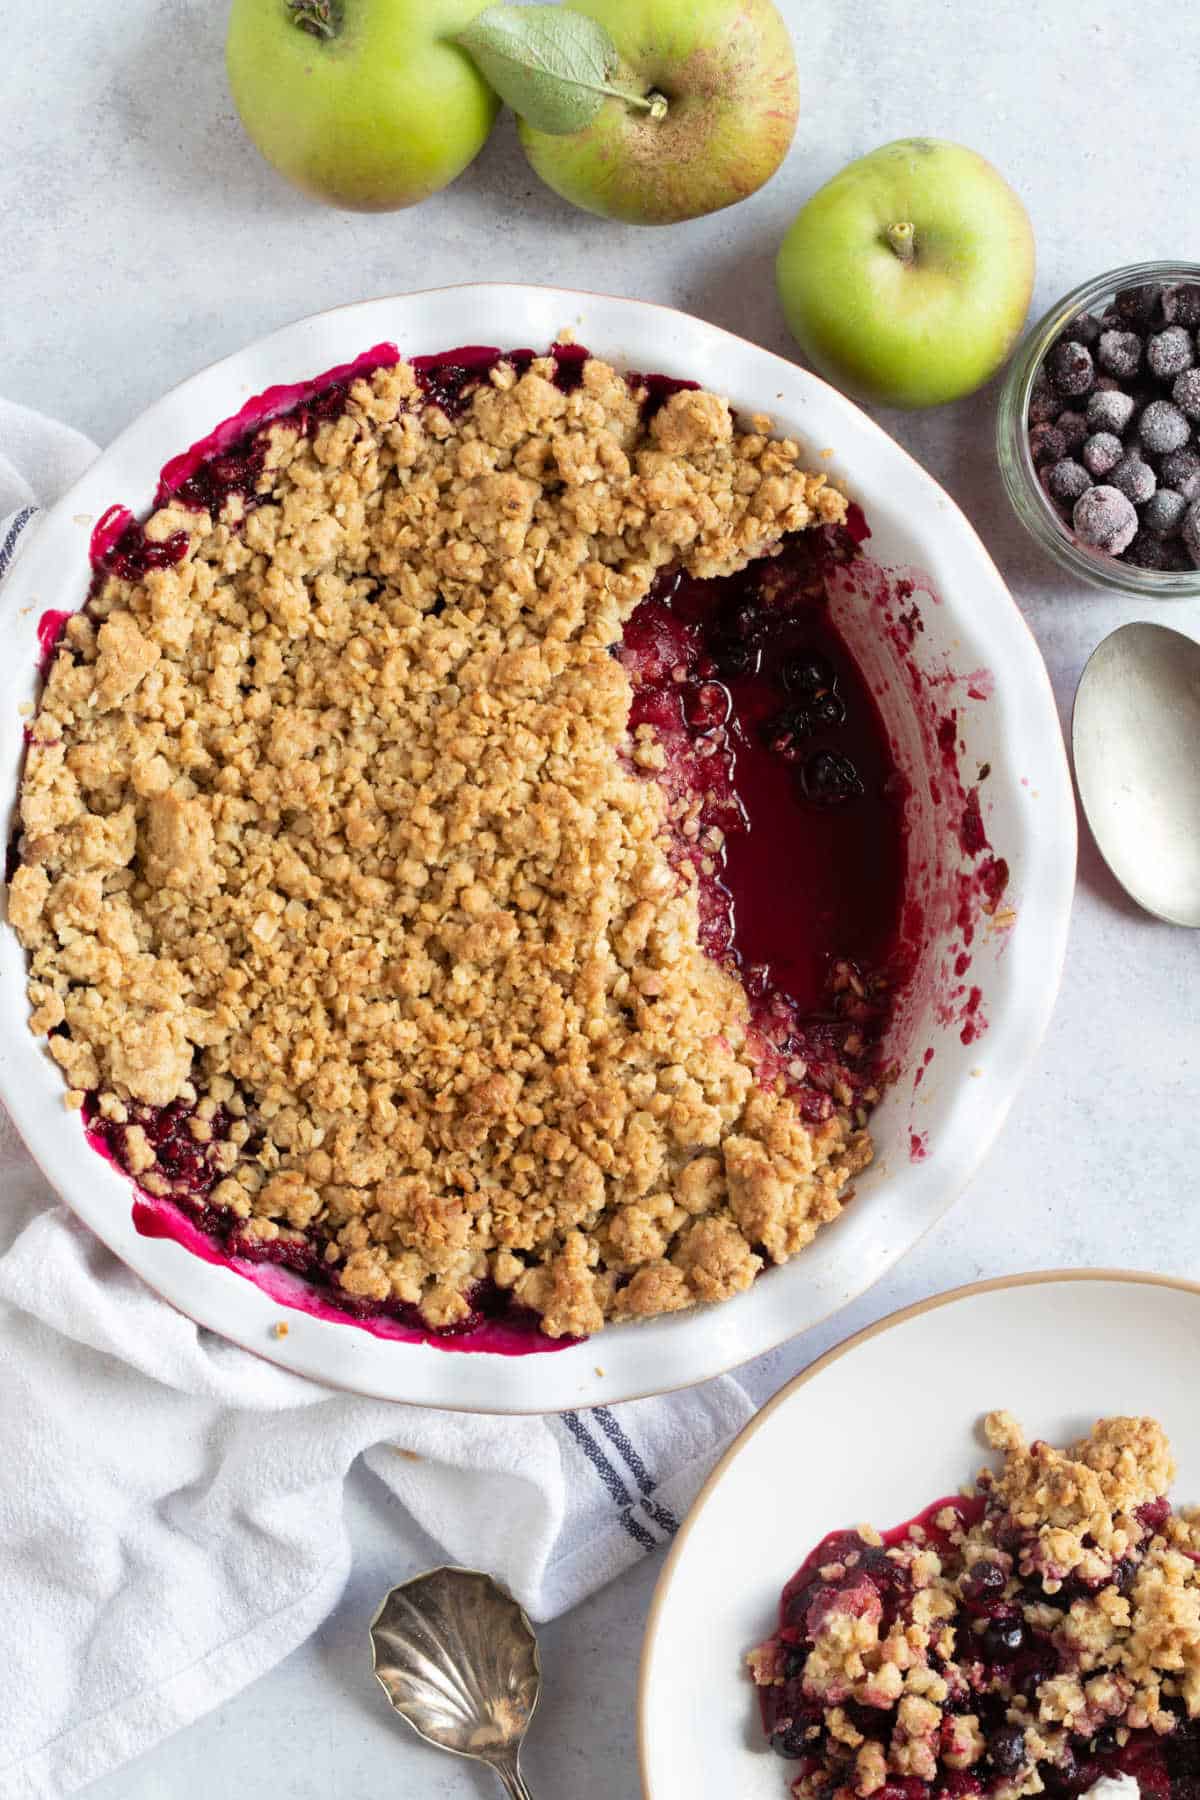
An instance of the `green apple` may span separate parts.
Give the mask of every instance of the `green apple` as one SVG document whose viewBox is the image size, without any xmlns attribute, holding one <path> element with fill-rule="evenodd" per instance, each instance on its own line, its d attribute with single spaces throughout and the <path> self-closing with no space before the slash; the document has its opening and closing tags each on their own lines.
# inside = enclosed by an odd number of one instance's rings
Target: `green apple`
<svg viewBox="0 0 1200 1800">
<path fill-rule="evenodd" d="M 571 135 L 552 135 L 518 120 L 521 141 L 534 171 L 555 191 L 584 210 L 631 224 L 661 225 L 699 216 L 739 202 L 762 186 L 778 168 L 792 142 L 798 115 L 798 90 L 795 58 L 789 32 L 772 0 L 571 0 L 571 9 L 605 26 L 621 57 L 614 83 L 644 97 L 640 108 L 614 96 L 606 99 L 591 124 Z"/>
<path fill-rule="evenodd" d="M 487 0 L 233 0 L 226 42 L 227 71 L 233 98 L 246 130 L 267 161 L 305 192 L 338 206 L 360 210 L 387 210 L 413 205 L 447 185 L 472 161 L 488 137 L 500 103 L 468 56 L 450 40 L 481 11 Z"/>
<path fill-rule="evenodd" d="M 1034 277 L 1034 240 L 1028 216 L 1020 200 L 997 170 L 977 153 L 950 142 L 914 137 L 887 144 L 847 166 L 803 207 L 784 240 L 777 261 L 778 290 L 790 329 L 814 367 L 840 387 L 869 400 L 909 409 L 936 405 L 969 393 L 987 381 L 1009 356 L 1027 313 Z"/>
</svg>

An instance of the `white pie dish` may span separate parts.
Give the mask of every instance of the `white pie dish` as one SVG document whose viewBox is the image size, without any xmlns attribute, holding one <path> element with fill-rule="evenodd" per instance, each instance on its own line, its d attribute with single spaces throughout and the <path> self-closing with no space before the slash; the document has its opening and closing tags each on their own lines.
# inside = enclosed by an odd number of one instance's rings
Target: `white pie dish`
<svg viewBox="0 0 1200 1800">
<path fill-rule="evenodd" d="M 130 1183 L 95 1154 L 63 1107 L 62 1074 L 27 1031 L 23 955 L 11 930 L 0 932 L 0 1094 L 50 1180 L 89 1227 L 163 1295 L 202 1324 L 292 1369 L 335 1385 L 388 1398 L 475 1410 L 542 1411 L 607 1403 L 700 1381 L 768 1349 L 860 1294 L 921 1236 L 958 1194 L 1000 1126 L 1047 1023 L 1060 976 L 1074 876 L 1075 814 L 1053 693 L 1032 637 L 974 531 L 942 490 L 860 410 L 812 375 L 723 331 L 661 306 L 549 288 L 490 285 L 437 290 L 349 306 L 289 326 L 182 383 L 121 434 L 69 494 L 39 521 L 0 592 L 9 644 L 0 708 L 0 782 L 15 797 L 23 743 L 19 706 L 36 695 L 37 623 L 45 609 L 73 609 L 86 597 L 88 537 L 98 516 L 117 500 L 142 514 L 150 505 L 161 466 L 267 388 L 312 378 L 384 340 L 413 356 L 471 343 L 543 347 L 566 325 L 590 348 L 621 366 L 696 378 L 747 411 L 766 410 L 817 459 L 832 446 L 827 465 L 865 509 L 880 563 L 913 572 L 915 590 L 931 589 L 903 658 L 874 610 L 838 605 L 839 621 L 875 688 L 914 793 L 914 858 L 923 864 L 928 928 L 922 966 L 894 1037 L 902 1073 L 873 1118 L 878 1157 L 843 1216 L 791 1265 L 765 1273 L 749 1292 L 718 1307 L 606 1331 L 599 1339 L 550 1354 L 512 1358 L 385 1340 L 357 1326 L 289 1310 L 238 1274 L 133 1228 Z M 962 946 L 954 902 L 976 866 L 960 855 L 927 791 L 946 775 L 929 731 L 935 710 L 953 707 L 969 780 L 986 764 L 982 821 L 1012 873 L 1004 901 L 1016 916 L 1009 929 L 975 911 L 971 969 L 958 981 L 947 974 Z M 979 1012 L 966 1013 L 971 988 L 983 995 Z M 965 1044 L 981 1017 L 988 1029 Z"/>
<path fill-rule="evenodd" d="M 731 1794 L 742 1800 L 786 1800 L 796 1767 L 770 1752 L 743 1656 L 775 1627 L 782 1585 L 828 1532 L 866 1522 L 887 1531 L 968 1482 L 990 1457 L 978 1425 L 986 1411 L 1006 1408 L 1032 1437 L 1063 1444 L 1085 1434 L 1102 1415 L 1152 1415 L 1168 1432 L 1179 1470 L 1171 1494 L 1180 1507 L 1200 1501 L 1200 1420 L 1194 1402 L 1194 1367 L 1200 1324 L 1200 1286 L 1164 1277 L 1113 1271 L 1056 1271 L 975 1284 L 904 1309 L 836 1347 L 783 1389 L 746 1426 L 693 1503 L 660 1577 L 647 1621 L 639 1687 L 639 1744 L 644 1800 L 690 1800 L 696 1793 Z"/>
</svg>

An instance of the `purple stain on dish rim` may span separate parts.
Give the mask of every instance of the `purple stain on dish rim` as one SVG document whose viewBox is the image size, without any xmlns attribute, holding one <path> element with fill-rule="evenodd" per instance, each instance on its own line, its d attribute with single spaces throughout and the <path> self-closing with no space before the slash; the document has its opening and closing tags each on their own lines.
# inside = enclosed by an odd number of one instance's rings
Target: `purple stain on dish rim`
<svg viewBox="0 0 1200 1800">
<path fill-rule="evenodd" d="M 535 1315 L 521 1315 L 521 1322 L 508 1322 L 503 1317 L 486 1319 L 467 1331 L 440 1333 L 414 1326 L 387 1313 L 361 1314 L 335 1304 L 309 1279 L 283 1265 L 227 1254 L 173 1202 L 144 1195 L 140 1190 L 133 1206 L 134 1227 L 142 1237 L 170 1240 L 207 1263 L 228 1269 L 251 1283 L 280 1306 L 320 1320 L 357 1327 L 372 1336 L 396 1342 L 425 1344 L 436 1349 L 458 1353 L 484 1353 L 509 1357 L 552 1353 L 571 1348 L 584 1340 L 573 1338 L 550 1339 L 538 1329 Z M 104 1143 L 90 1140 L 106 1157 L 110 1155 Z"/>
<path fill-rule="evenodd" d="M 89 1146 L 135 1185 L 132 1221 L 139 1236 L 171 1241 L 213 1266 L 226 1268 L 249 1282 L 282 1307 L 326 1321 L 353 1325 L 373 1336 L 399 1342 L 423 1343 L 442 1350 L 514 1357 L 569 1349 L 581 1339 L 550 1339 L 538 1329 L 536 1317 L 516 1309 L 513 1316 L 486 1316 L 494 1296 L 484 1296 L 484 1309 L 467 1331 L 437 1333 L 412 1322 L 412 1308 L 397 1316 L 383 1309 L 367 1313 L 336 1303 L 328 1291 L 314 1284 L 311 1271 L 302 1273 L 267 1255 L 250 1256 L 229 1251 L 199 1220 L 191 1218 L 176 1201 L 148 1195 L 118 1160 L 108 1134 L 91 1124 L 85 1129 Z M 212 1217 L 213 1209 L 200 1202 L 200 1220 Z"/>
<path fill-rule="evenodd" d="M 57 609 L 48 609 L 39 617 L 36 633 L 39 650 L 38 673 L 40 677 L 45 677 L 72 614 L 68 611 Z"/>
<path fill-rule="evenodd" d="M 310 1243 L 293 1238 L 256 1239 L 244 1231 L 241 1221 L 211 1198 L 221 1172 L 207 1150 L 227 1136 L 232 1119 L 222 1108 L 210 1122 L 211 1139 L 197 1143 L 189 1129 L 194 1110 L 179 1100 L 165 1107 L 135 1106 L 129 1123 L 138 1125 L 154 1147 L 160 1168 L 185 1189 L 168 1198 L 148 1194 L 126 1162 L 126 1125 L 101 1118 L 90 1096 L 82 1113 L 88 1145 L 132 1183 L 136 1196 L 131 1213 L 140 1236 L 174 1241 L 213 1266 L 227 1267 L 281 1304 L 330 1321 L 353 1324 L 373 1335 L 397 1341 L 429 1343 L 438 1348 L 512 1356 L 566 1349 L 579 1339 L 550 1339 L 540 1331 L 536 1314 L 511 1303 L 510 1296 L 490 1283 L 478 1283 L 471 1297 L 473 1311 L 461 1325 L 438 1332 L 426 1326 L 414 1307 L 400 1303 L 364 1301 L 338 1291 L 335 1273 L 321 1266 Z"/>
<path fill-rule="evenodd" d="M 344 391 L 352 381 L 400 359 L 396 345 L 383 341 L 343 365 L 338 365 L 317 376 L 298 383 L 274 385 L 247 400 L 237 412 L 163 466 L 154 499 L 154 507 L 162 506 L 195 476 L 201 465 L 224 455 L 248 437 L 252 431 L 336 388 Z"/>
</svg>

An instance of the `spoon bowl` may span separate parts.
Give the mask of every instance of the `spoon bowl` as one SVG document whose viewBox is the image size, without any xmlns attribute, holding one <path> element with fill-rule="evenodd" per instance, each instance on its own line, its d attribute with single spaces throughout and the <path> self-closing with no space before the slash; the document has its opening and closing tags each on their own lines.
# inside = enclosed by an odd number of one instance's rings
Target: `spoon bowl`
<svg viewBox="0 0 1200 1800">
<path fill-rule="evenodd" d="M 374 1672 L 395 1711 L 428 1743 L 453 1754 L 478 1760 L 491 1766 L 514 1800 L 531 1800 L 519 1768 L 520 1747 L 539 1696 L 541 1673 L 536 1639 L 528 1618 L 508 1591 L 483 1571 L 441 1566 L 390 1590 L 371 1623 Z"/>
<path fill-rule="evenodd" d="M 1169 627 L 1137 621 L 1119 628 L 1101 642 L 1086 665 L 1076 693 L 1072 726 L 1075 772 L 1082 804 L 1099 849 L 1112 874 L 1143 909 L 1170 923 L 1200 929 L 1200 643 Z"/>
</svg>

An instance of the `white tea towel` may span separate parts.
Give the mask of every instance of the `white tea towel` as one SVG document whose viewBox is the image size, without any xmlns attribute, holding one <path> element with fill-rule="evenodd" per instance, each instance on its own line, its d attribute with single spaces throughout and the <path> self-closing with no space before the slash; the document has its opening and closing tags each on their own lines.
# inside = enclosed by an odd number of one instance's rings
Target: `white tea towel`
<svg viewBox="0 0 1200 1800">
<path fill-rule="evenodd" d="M 338 1599 L 351 1558 L 343 1520 L 343 1480 L 360 1453 L 396 1497 L 397 1571 L 414 1565 L 418 1529 L 443 1545 L 449 1558 L 493 1569 L 539 1620 L 567 1609 L 670 1536 L 716 1456 L 754 1409 L 743 1387 L 730 1377 L 681 1395 L 549 1420 L 470 1417 L 343 1396 L 280 1370 L 204 1332 L 159 1299 L 56 1201 L 0 1111 L 0 1750 L 0 1796 L 12 1800 L 67 1794 L 113 1769 L 253 1681 L 311 1633 Z M 95 454 L 86 438 L 0 402 L 0 576 L 37 525 L 32 508 L 51 499 Z"/>
<path fill-rule="evenodd" d="M 22 406 L 0 399 L 0 576 L 14 555 L 19 535 L 37 507 L 55 499 L 81 475 L 98 453 L 92 441 L 73 429 Z"/>
</svg>

